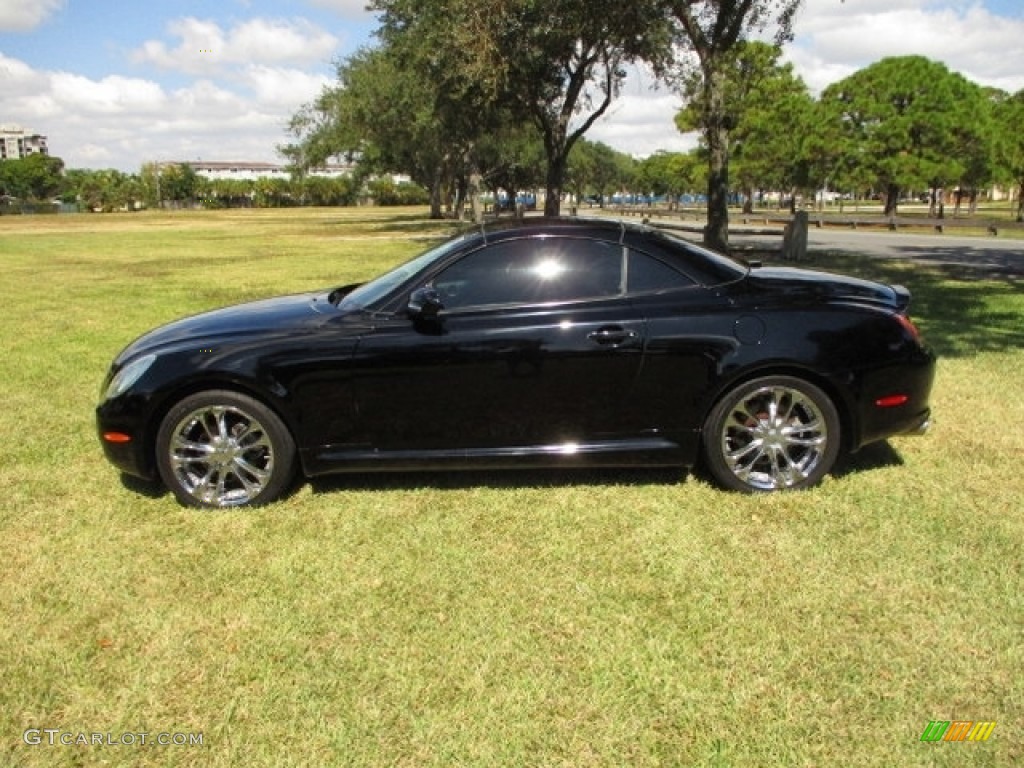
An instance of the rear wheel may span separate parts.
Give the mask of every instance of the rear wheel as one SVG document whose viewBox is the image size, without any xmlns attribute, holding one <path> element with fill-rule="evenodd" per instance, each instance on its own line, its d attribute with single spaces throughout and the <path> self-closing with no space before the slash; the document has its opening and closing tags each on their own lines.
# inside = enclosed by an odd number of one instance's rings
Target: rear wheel
<svg viewBox="0 0 1024 768">
<path fill-rule="evenodd" d="M 171 408 L 162 422 L 156 440 L 156 459 L 161 478 L 183 505 L 217 508 L 268 503 L 279 497 L 289 486 L 295 472 L 295 446 L 290 434 L 278 416 L 261 402 L 242 394 L 226 390 L 212 390 L 188 396 Z"/>
<path fill-rule="evenodd" d="M 713 408 L 704 424 L 703 453 L 706 464 L 714 479 L 726 488 L 749 492 L 807 488 L 816 484 L 832 469 L 838 454 L 840 445 L 840 422 L 836 408 L 828 396 L 817 386 L 798 378 L 787 376 L 770 376 L 751 380 L 731 390 Z"/>
</svg>

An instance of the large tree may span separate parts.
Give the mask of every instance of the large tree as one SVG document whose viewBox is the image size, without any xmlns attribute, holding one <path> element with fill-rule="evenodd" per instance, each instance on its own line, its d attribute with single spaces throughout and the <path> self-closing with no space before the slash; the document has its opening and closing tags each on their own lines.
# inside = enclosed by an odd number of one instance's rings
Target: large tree
<svg viewBox="0 0 1024 768">
<path fill-rule="evenodd" d="M 822 94 L 821 104 L 841 136 L 843 150 L 857 158 L 859 164 L 870 170 L 885 191 L 885 215 L 896 215 L 901 190 L 942 188 L 960 182 L 968 172 L 968 162 L 985 142 L 987 106 L 980 88 L 944 65 L 921 56 L 886 58 L 828 87 Z"/>
<path fill-rule="evenodd" d="M 1017 201 L 1016 218 L 1018 222 L 1024 221 L 1024 131 L 1020 130 L 1024 123 L 1024 89 L 1011 96 L 998 99 L 994 107 L 994 124 L 996 128 L 996 142 L 997 172 L 1001 181 L 1017 187 Z"/>
<path fill-rule="evenodd" d="M 744 193 L 748 212 L 756 189 L 789 190 L 791 200 L 795 201 L 797 189 L 807 187 L 811 179 L 809 159 L 806 143 L 815 130 L 815 105 L 804 82 L 793 71 L 792 64 L 781 64 L 781 48 L 761 41 L 741 41 L 722 61 L 725 118 L 730 126 L 728 150 L 731 174 L 736 181 L 733 185 Z M 681 89 L 687 102 L 676 118 L 676 125 L 683 131 L 700 130 L 705 113 L 702 97 L 704 77 L 698 72 L 691 72 L 683 79 Z"/>
<path fill-rule="evenodd" d="M 567 185 L 576 196 L 578 200 L 590 193 L 598 196 L 602 209 L 607 199 L 616 192 L 630 187 L 633 180 L 635 163 L 632 157 L 620 152 L 601 142 L 592 142 L 582 139 L 573 148 L 567 170 Z"/>
<path fill-rule="evenodd" d="M 538 189 L 544 185 L 546 164 L 544 149 L 531 125 L 509 120 L 500 122 L 497 128 L 481 138 L 476 144 L 474 153 L 484 186 L 494 193 L 496 206 L 503 194 L 508 207 L 513 208 L 518 192 Z"/>
<path fill-rule="evenodd" d="M 670 208 L 674 208 L 682 195 L 703 188 L 706 175 L 700 168 L 701 163 L 706 167 L 706 162 L 696 152 L 682 153 L 659 151 L 641 161 L 638 165 L 636 176 L 637 182 L 645 193 L 668 196 Z"/>
<path fill-rule="evenodd" d="M 290 129 L 300 142 L 283 150 L 297 168 L 304 169 L 322 164 L 335 156 L 358 155 L 363 172 L 386 172 L 405 173 L 430 191 L 431 217 L 440 218 L 442 214 L 443 188 L 461 151 L 460 144 L 452 138 L 435 106 L 436 90 L 432 82 L 403 67 L 395 49 L 382 47 L 362 49 L 337 65 L 338 84 L 324 90 L 315 102 L 304 107 L 291 119 Z"/>
<path fill-rule="evenodd" d="M 19 158 L 0 160 L 0 194 L 23 199 L 48 200 L 59 194 L 63 183 L 63 176 L 64 163 L 60 158 L 38 153 Z"/>
<path fill-rule="evenodd" d="M 667 52 L 668 37 L 656 0 L 589 0 L 506 0 L 488 5 L 472 0 L 375 0 L 370 6 L 382 13 L 381 39 L 413 52 L 407 62 L 440 83 L 441 92 L 458 96 L 451 103 L 456 112 L 486 116 L 490 108 L 532 120 L 540 133 L 547 157 L 545 214 L 558 215 L 568 159 L 574 145 L 606 110 L 619 91 L 627 63 L 644 59 L 659 61 Z M 466 83 L 472 83 L 471 99 L 466 103 Z"/>
<path fill-rule="evenodd" d="M 708 219 L 704 240 L 710 247 L 728 249 L 729 137 L 736 118 L 730 113 L 728 98 L 729 69 L 737 46 L 754 34 L 773 28 L 775 43 L 791 40 L 793 20 L 802 0 L 664 0 L 663 4 L 676 26 L 677 36 L 683 50 L 694 53 L 701 86 L 697 100 L 700 115 L 699 124 L 708 152 Z M 689 59 L 683 59 L 684 66 L 689 67 Z"/>
</svg>

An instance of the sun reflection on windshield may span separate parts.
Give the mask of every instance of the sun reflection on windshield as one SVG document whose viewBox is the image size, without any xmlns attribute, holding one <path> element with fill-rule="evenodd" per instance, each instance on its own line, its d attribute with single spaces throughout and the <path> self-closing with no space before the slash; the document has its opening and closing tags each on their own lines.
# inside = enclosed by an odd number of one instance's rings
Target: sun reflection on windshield
<svg viewBox="0 0 1024 768">
<path fill-rule="evenodd" d="M 567 269 L 555 258 L 545 258 L 533 267 L 532 271 L 540 280 L 552 280 L 557 278 Z"/>
</svg>

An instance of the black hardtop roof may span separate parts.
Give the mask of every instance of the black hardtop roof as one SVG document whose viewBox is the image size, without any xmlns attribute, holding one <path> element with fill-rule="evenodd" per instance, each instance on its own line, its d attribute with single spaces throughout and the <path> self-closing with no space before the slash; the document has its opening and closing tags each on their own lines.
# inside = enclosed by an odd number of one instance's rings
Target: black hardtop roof
<svg viewBox="0 0 1024 768">
<path fill-rule="evenodd" d="M 499 220 L 486 223 L 480 229 L 485 239 L 546 234 L 557 234 L 590 235 L 622 241 L 628 233 L 650 233 L 650 228 L 632 223 L 609 219 L 568 217 L 531 217 L 523 219 L 513 219 Z"/>
</svg>

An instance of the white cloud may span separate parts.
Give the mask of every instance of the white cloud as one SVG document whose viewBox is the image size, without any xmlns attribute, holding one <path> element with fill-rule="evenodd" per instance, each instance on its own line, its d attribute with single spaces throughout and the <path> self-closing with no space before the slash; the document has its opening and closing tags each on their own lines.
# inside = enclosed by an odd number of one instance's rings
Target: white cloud
<svg viewBox="0 0 1024 768">
<path fill-rule="evenodd" d="M 0 80 L 4 85 L 4 90 L 6 91 L 11 88 L 24 87 L 31 87 L 31 81 L 35 76 L 30 66 L 21 61 L 6 56 L 0 51 Z"/>
<path fill-rule="evenodd" d="M 27 122 L 43 118 L 55 113 L 59 108 L 49 95 L 49 82 L 46 75 L 35 71 L 22 61 L 8 57 L 0 52 L 0 90 L 3 94 L 4 110 L 3 122 Z"/>
<path fill-rule="evenodd" d="M 696 136 L 681 134 L 675 126 L 674 118 L 681 106 L 680 98 L 672 92 L 662 89 L 655 91 L 627 93 L 612 103 L 607 114 L 598 120 L 586 136 L 587 140 L 603 142 L 619 151 L 636 156 L 647 156 L 658 150 L 685 152 L 696 146 Z"/>
<path fill-rule="evenodd" d="M 280 107 L 290 115 L 302 105 L 315 99 L 325 87 L 331 84 L 332 80 L 324 75 L 313 74 L 292 68 L 277 68 L 260 65 L 252 65 L 244 69 L 242 82 L 246 83 L 260 104 L 268 106 L 272 105 Z"/>
<path fill-rule="evenodd" d="M 153 82 L 135 78 L 126 78 L 119 76 L 109 76 L 98 81 L 65 72 L 56 72 L 49 76 L 49 94 L 55 102 L 74 111 L 80 115 L 118 115 L 127 113 L 149 115 L 160 112 L 166 105 L 166 97 L 159 85 Z"/>
<path fill-rule="evenodd" d="M 63 0 L 0 0 L 0 31 L 9 31 L 20 32 L 30 30 L 38 26 L 61 9 L 64 4 Z"/>
<path fill-rule="evenodd" d="M 1024 72 L 1019 65 L 1024 56 L 1024 20 L 996 16 L 977 3 L 928 2 L 924 0 L 858 0 L 842 4 L 818 3 L 808 6 L 796 23 L 797 43 L 787 49 L 786 59 L 791 61 L 813 91 L 818 92 L 829 84 L 885 57 L 918 54 L 945 63 L 947 67 L 978 83 L 1014 91 L 1024 88 Z"/>
<path fill-rule="evenodd" d="M 258 18 L 247 20 L 225 31 L 217 22 L 188 17 L 171 21 L 167 28 L 171 37 L 181 40 L 174 48 L 159 40 L 148 40 L 132 53 L 135 62 L 156 64 L 160 68 L 198 75 L 214 73 L 223 69 L 225 65 L 242 65 L 282 63 L 299 64 L 321 64 L 329 61 L 340 43 L 337 38 L 306 20 L 277 20 Z"/>
<path fill-rule="evenodd" d="M 19 123 L 29 130 L 47 135 L 51 153 L 64 159 L 67 167 L 112 167 L 126 171 L 137 171 L 144 162 L 155 160 L 235 159 L 242 161 L 280 161 L 275 148 L 286 140 L 285 123 L 297 108 L 317 94 L 328 79 L 293 69 L 256 66 L 241 69 L 236 87 L 208 78 L 197 79 L 180 88 L 168 89 L 151 80 L 113 75 L 98 79 L 61 71 L 35 70 L 23 62 L 0 54 L 0 87 L 4 94 L 4 121 Z"/>
<path fill-rule="evenodd" d="M 948 0 L 849 0 L 845 2 L 804 2 L 804 6 L 795 23 L 795 42 L 785 47 L 784 56 L 816 95 L 829 85 L 885 57 L 918 54 L 939 61 L 977 83 L 1015 92 L 1024 88 L 1024 19 L 995 16 L 979 2 L 961 3 Z M 586 137 L 604 142 L 621 151 L 643 157 L 658 150 L 685 151 L 696 144 L 696 136 L 680 134 L 672 121 L 682 102 L 670 89 L 653 90 L 651 76 L 631 70 L 624 92 Z"/>
<path fill-rule="evenodd" d="M 373 12 L 367 10 L 368 0 L 310 0 L 311 5 L 333 11 L 346 18 L 358 19 L 371 16 Z"/>
</svg>

